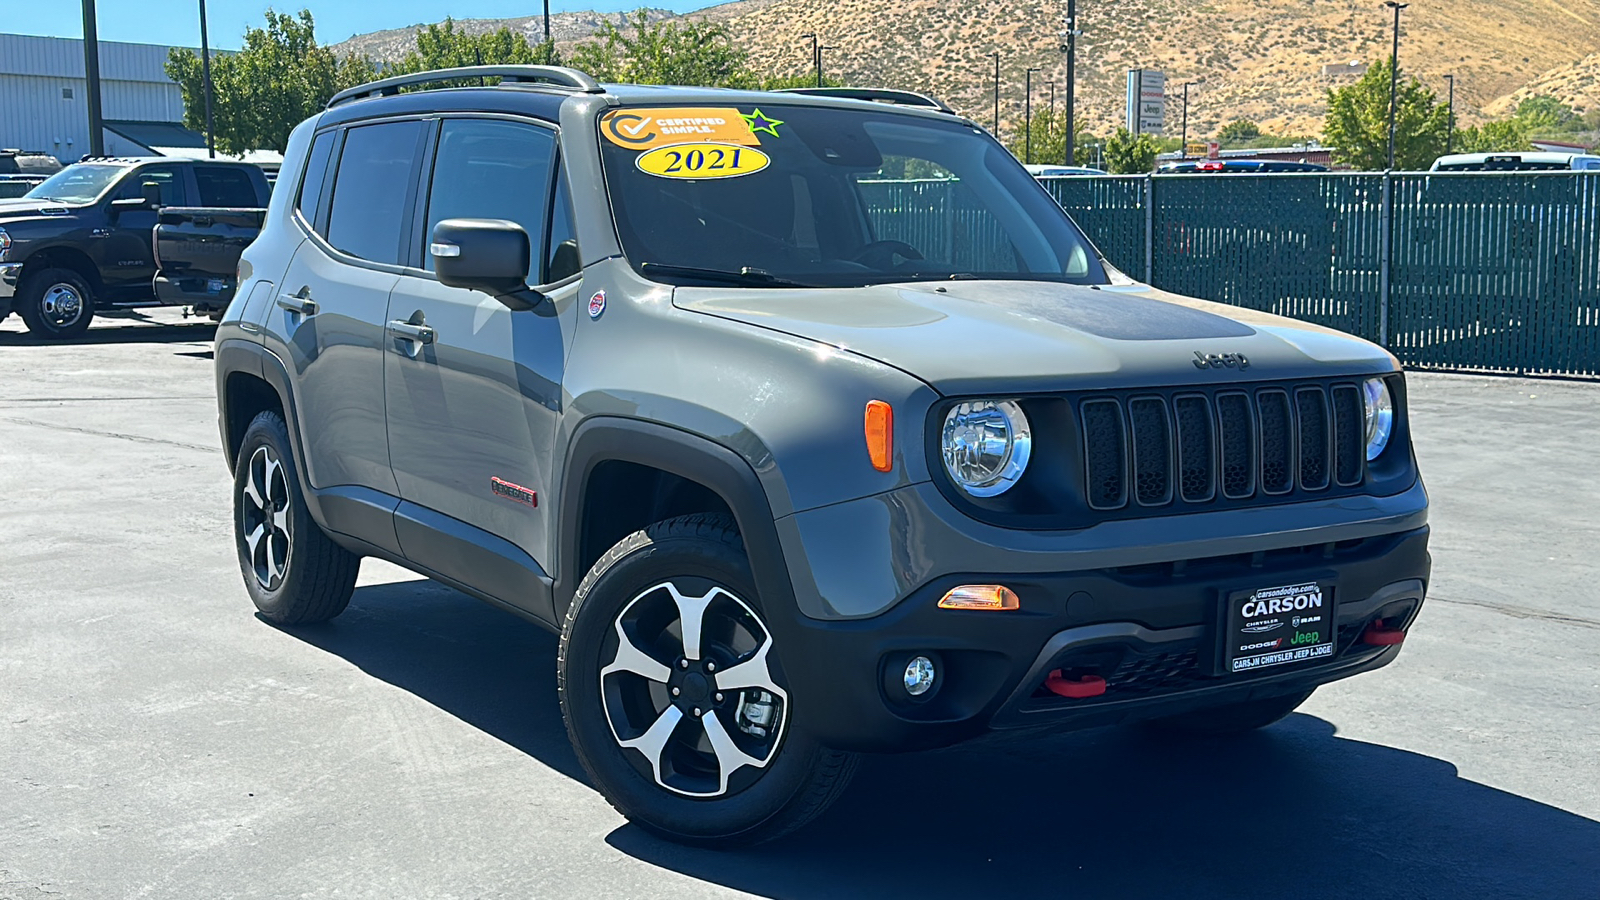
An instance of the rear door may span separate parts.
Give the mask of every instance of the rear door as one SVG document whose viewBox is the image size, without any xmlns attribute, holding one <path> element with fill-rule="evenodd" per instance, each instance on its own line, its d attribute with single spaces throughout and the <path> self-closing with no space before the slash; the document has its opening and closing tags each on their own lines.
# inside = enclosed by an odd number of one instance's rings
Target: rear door
<svg viewBox="0 0 1600 900">
<path fill-rule="evenodd" d="M 313 488 L 349 499 L 359 508 L 392 507 L 397 490 L 388 459 L 388 440 L 384 422 L 383 370 L 384 326 L 389 294 L 399 277 L 402 248 L 414 195 L 415 174 L 426 126 L 421 121 L 406 120 L 348 127 L 334 157 L 331 200 L 319 214 L 313 235 L 299 246 L 277 290 L 268 330 L 280 339 L 296 390 L 295 405 L 307 474 Z M 372 539 L 333 520 L 335 506 L 324 501 L 331 528 Z"/>
<path fill-rule="evenodd" d="M 391 296 L 384 376 L 391 460 L 403 502 L 394 520 L 406 556 L 448 577 L 548 617 L 548 592 L 533 582 L 548 569 L 546 501 L 550 475 L 550 450 L 561 399 L 561 368 L 565 356 L 560 314 L 570 314 L 577 289 L 575 268 L 555 273 L 547 262 L 557 141 L 553 127 L 532 121 L 480 118 L 447 118 L 439 121 L 431 172 L 423 182 L 411 250 L 416 268 L 400 279 Z M 444 286 L 432 274 L 432 258 L 423 252 L 434 225 L 447 218 L 494 218 L 517 222 L 531 237 L 530 285 L 561 277 L 563 285 L 547 289 L 551 299 L 532 311 L 514 312 L 487 294 Z M 570 212 L 563 207 L 555 245 L 570 238 Z M 430 330 L 427 344 L 408 336 L 416 325 Z"/>
</svg>

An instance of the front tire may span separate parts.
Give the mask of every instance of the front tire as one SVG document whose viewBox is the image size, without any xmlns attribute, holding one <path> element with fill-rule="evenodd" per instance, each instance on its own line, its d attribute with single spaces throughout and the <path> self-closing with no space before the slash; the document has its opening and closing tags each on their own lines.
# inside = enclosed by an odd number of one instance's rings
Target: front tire
<svg viewBox="0 0 1600 900">
<path fill-rule="evenodd" d="M 838 797 L 854 770 L 855 756 L 824 748 L 797 726 L 774 640 L 763 618 L 737 527 L 725 516 L 693 515 L 660 522 L 627 537 L 605 554 L 584 578 L 565 619 L 558 662 L 561 703 L 568 732 L 579 759 L 602 795 L 624 816 L 653 833 L 677 842 L 727 847 L 754 844 L 784 835 L 812 820 Z"/>
<path fill-rule="evenodd" d="M 258 413 L 246 431 L 237 459 L 234 492 L 234 523 L 239 560 L 246 587 L 261 616 L 278 625 L 297 625 L 326 621 L 340 614 L 347 607 L 359 570 L 360 557 L 335 544 L 310 517 L 294 465 L 286 423 L 276 411 Z"/>
<path fill-rule="evenodd" d="M 16 309 L 31 333 L 39 339 L 60 340 L 81 336 L 88 328 L 94 314 L 95 300 L 92 288 L 86 280 L 73 269 L 52 268 L 30 274 L 25 278 L 17 300 Z"/>
<path fill-rule="evenodd" d="M 1150 724 L 1158 730 L 1194 736 L 1217 737 L 1238 734 L 1270 726 L 1288 716 L 1312 694 L 1314 689 L 1282 696 L 1268 697 L 1225 706 L 1197 710 L 1154 720 Z"/>
</svg>

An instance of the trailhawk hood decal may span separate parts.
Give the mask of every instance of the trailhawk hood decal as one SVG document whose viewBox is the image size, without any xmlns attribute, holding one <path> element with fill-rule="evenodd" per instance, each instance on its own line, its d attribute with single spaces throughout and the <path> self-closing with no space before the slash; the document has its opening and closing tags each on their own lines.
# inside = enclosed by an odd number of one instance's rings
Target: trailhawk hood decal
<svg viewBox="0 0 1600 900">
<path fill-rule="evenodd" d="M 676 289 L 673 302 L 679 307 L 815 340 L 875 359 L 919 377 L 944 393 L 1025 392 L 1108 386 L 1199 384 L 1387 371 L 1398 368 L 1391 354 L 1365 341 L 1309 323 L 1166 293 L 1143 285 L 1097 287 L 1032 282 L 956 281 L 851 288 L 794 290 L 685 287 Z M 1233 354 L 1248 359 L 1248 368 L 1196 365 L 1197 355 Z M 1330 371 L 1329 364 L 1347 364 L 1343 371 Z"/>
</svg>

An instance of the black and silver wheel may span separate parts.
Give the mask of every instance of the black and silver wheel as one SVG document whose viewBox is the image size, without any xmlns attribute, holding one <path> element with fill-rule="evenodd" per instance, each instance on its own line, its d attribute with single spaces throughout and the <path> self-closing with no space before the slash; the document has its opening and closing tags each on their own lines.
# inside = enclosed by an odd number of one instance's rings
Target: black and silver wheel
<svg viewBox="0 0 1600 900">
<path fill-rule="evenodd" d="M 602 558 L 584 580 L 565 622 L 560 663 L 563 712 L 579 758 L 607 799 L 633 822 L 674 840 L 711 844 L 748 844 L 777 837 L 811 820 L 837 796 L 853 767 L 854 757 L 824 749 L 797 728 L 775 641 L 761 614 L 736 529 L 726 518 L 701 515 L 660 522 L 623 540 Z"/>
<path fill-rule="evenodd" d="M 1225 706 L 1202 709 L 1153 720 L 1148 724 L 1160 731 L 1196 736 L 1214 737 L 1232 735 L 1267 727 L 1288 716 L 1311 695 L 1314 689 L 1290 694 L 1256 699 Z"/>
<path fill-rule="evenodd" d="M 306 508 L 292 459 L 286 425 L 278 413 L 271 411 L 258 414 L 247 429 L 237 458 L 234 495 L 236 541 L 242 574 L 251 597 L 264 619 L 286 625 L 320 622 L 337 616 L 348 604 L 359 569 L 359 557 L 334 543 L 317 525 Z"/>
<path fill-rule="evenodd" d="M 61 339 L 79 336 L 86 331 L 93 316 L 94 302 L 92 288 L 82 276 L 70 269 L 54 268 L 26 275 L 18 298 L 17 310 L 31 333 L 42 339 Z"/>
</svg>

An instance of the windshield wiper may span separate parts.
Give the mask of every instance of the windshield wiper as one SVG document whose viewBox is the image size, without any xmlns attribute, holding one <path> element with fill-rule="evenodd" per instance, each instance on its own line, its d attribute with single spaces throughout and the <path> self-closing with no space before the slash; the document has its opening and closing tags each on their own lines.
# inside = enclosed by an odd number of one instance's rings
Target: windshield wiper
<svg viewBox="0 0 1600 900">
<path fill-rule="evenodd" d="M 776 276 L 763 269 L 746 266 L 737 271 L 649 262 L 643 262 L 640 267 L 647 275 L 655 273 L 667 276 L 680 276 L 731 284 L 785 287 L 812 287 L 807 284 Z"/>
</svg>

